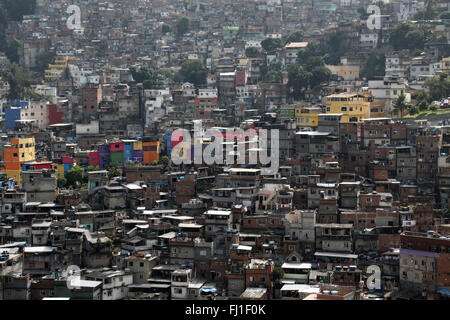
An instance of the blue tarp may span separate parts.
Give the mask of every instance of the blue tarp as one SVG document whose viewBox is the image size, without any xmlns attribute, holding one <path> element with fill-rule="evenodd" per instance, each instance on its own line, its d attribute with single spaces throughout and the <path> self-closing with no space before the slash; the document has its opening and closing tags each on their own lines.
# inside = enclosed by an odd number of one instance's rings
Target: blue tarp
<svg viewBox="0 0 450 320">
<path fill-rule="evenodd" d="M 450 291 L 446 289 L 440 289 L 442 290 L 438 291 L 440 294 L 450 296 Z"/>
</svg>

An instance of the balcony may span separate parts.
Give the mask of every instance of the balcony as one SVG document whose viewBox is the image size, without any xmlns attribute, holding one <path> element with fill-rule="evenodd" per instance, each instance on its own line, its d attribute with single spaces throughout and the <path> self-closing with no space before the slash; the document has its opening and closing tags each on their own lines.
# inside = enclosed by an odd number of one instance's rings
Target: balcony
<svg viewBox="0 0 450 320">
<path fill-rule="evenodd" d="M 35 236 L 43 236 L 48 234 L 48 230 L 32 230 L 32 235 Z"/>
<path fill-rule="evenodd" d="M 230 221 L 229 219 L 205 219 L 205 224 L 208 225 L 215 225 L 228 226 Z"/>
</svg>

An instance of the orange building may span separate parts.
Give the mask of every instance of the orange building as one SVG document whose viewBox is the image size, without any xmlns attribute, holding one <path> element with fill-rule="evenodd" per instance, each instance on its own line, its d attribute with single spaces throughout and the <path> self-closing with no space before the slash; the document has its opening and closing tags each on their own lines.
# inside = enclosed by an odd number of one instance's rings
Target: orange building
<svg viewBox="0 0 450 320">
<path fill-rule="evenodd" d="M 158 141 L 154 141 L 156 142 L 144 142 L 142 143 L 143 155 L 143 164 L 153 164 L 154 161 L 159 162 L 160 142 Z"/>
<path fill-rule="evenodd" d="M 12 178 L 16 181 L 19 186 L 21 186 L 21 180 L 22 164 L 26 162 L 35 161 L 35 142 L 34 138 L 15 138 L 10 140 L 10 144 L 4 146 L 4 166 L 3 171 L 7 176 L 8 178 Z"/>
</svg>

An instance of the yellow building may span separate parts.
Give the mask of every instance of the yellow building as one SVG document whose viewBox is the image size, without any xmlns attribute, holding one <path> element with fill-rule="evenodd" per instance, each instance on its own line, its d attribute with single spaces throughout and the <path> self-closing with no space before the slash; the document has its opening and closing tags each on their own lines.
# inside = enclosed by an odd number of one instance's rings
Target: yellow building
<svg viewBox="0 0 450 320">
<path fill-rule="evenodd" d="M 377 101 L 370 102 L 370 117 L 373 118 L 381 118 L 386 117 L 385 110 L 385 102 L 381 100 L 377 100 Z"/>
<path fill-rule="evenodd" d="M 370 118 L 371 102 L 371 98 L 362 94 L 358 93 L 342 93 L 338 94 L 334 94 L 326 97 L 326 114 L 330 113 L 335 114 L 342 113 L 342 123 L 348 123 L 353 122 L 360 123 L 365 119 Z"/>
<path fill-rule="evenodd" d="M 34 92 L 40 95 L 44 95 L 52 97 L 56 97 L 57 95 L 57 88 L 44 85 L 36 85 L 34 88 Z"/>
<path fill-rule="evenodd" d="M 442 59 L 442 71 L 445 72 L 450 73 L 450 57 L 447 57 Z"/>
<path fill-rule="evenodd" d="M 133 143 L 133 150 L 141 150 L 143 149 L 143 145 L 141 141 L 137 141 Z"/>
<path fill-rule="evenodd" d="M 64 173 L 65 175 L 64 168 L 64 164 L 52 164 L 52 168 L 57 174 L 57 178 L 59 179 L 64 178 Z"/>
<path fill-rule="evenodd" d="M 295 110 L 295 117 L 297 125 L 297 126 L 304 127 L 317 127 L 318 125 L 318 115 L 322 113 L 322 109 L 319 107 L 296 107 Z"/>
<path fill-rule="evenodd" d="M 355 80 L 359 78 L 360 72 L 360 66 L 358 65 L 329 65 L 325 66 L 332 72 L 332 74 L 342 78 L 345 80 Z"/>
<path fill-rule="evenodd" d="M 45 79 L 46 83 L 51 83 L 56 81 L 59 80 L 66 69 L 67 68 L 70 57 L 68 56 L 56 56 L 53 64 L 49 64 L 47 70 L 45 70 Z"/>
<path fill-rule="evenodd" d="M 35 161 L 35 142 L 34 138 L 15 138 L 10 140 L 10 144 L 4 146 L 3 155 L 4 153 L 4 166 L 3 171 L 7 176 L 8 178 L 12 178 L 16 181 L 19 186 L 21 186 L 21 180 L 22 164 L 26 162 Z"/>
</svg>

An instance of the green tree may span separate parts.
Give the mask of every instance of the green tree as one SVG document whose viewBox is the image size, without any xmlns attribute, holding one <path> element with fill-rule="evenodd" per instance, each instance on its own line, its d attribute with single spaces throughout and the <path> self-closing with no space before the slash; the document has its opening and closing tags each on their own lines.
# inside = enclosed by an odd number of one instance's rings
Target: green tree
<svg viewBox="0 0 450 320">
<path fill-rule="evenodd" d="M 164 171 L 168 166 L 169 162 L 169 157 L 167 156 L 163 156 L 161 157 L 160 158 L 159 163 L 162 167 Z"/>
<path fill-rule="evenodd" d="M 310 81 L 310 85 L 312 88 L 316 88 L 320 86 L 322 82 L 328 82 L 331 78 L 332 74 L 330 70 L 327 67 L 323 66 L 317 66 L 312 69 L 311 74 Z"/>
<path fill-rule="evenodd" d="M 284 271 L 280 265 L 275 265 L 273 270 L 271 274 L 271 279 L 273 282 L 277 282 L 283 279 L 285 273 L 284 272 Z"/>
<path fill-rule="evenodd" d="M 303 30 L 298 30 L 289 35 L 286 39 L 286 43 L 299 42 L 303 41 L 304 37 L 304 33 Z"/>
<path fill-rule="evenodd" d="M 254 58 L 257 57 L 258 53 L 258 49 L 254 47 L 248 47 L 245 51 L 246 57 L 250 58 Z"/>
<path fill-rule="evenodd" d="M 414 20 L 433 20 L 439 17 L 439 12 L 436 7 L 433 0 L 428 0 L 426 1 L 425 2 L 425 8 L 418 11 L 414 14 L 413 19 Z"/>
<path fill-rule="evenodd" d="M 8 18 L 11 20 L 16 21 L 21 21 L 23 17 L 23 15 L 29 15 L 34 13 L 36 6 L 36 0 L 5 0 L 3 1 L 4 5 L 5 10 L 6 8 Z"/>
<path fill-rule="evenodd" d="M 397 24 L 390 29 L 389 40 L 391 44 L 395 50 L 410 49 L 424 49 L 424 44 L 428 41 L 427 35 L 431 34 L 428 30 L 426 35 L 425 30 L 416 25 L 412 24 L 412 23 L 408 21 Z"/>
<path fill-rule="evenodd" d="M 368 12 L 367 14 L 367 9 L 364 7 L 359 7 L 357 10 L 358 14 L 360 15 L 360 19 L 366 21 L 367 21 L 367 20 L 369 16 Z"/>
<path fill-rule="evenodd" d="M 428 105 L 426 101 L 420 101 L 422 102 L 418 103 L 418 109 L 421 111 L 426 111 L 428 109 Z"/>
<path fill-rule="evenodd" d="M 306 47 L 307 48 L 301 48 L 298 52 L 297 56 L 296 63 L 304 66 L 309 57 L 315 56 L 318 57 L 323 57 L 325 53 L 325 51 L 322 45 L 317 41 L 310 41 Z"/>
<path fill-rule="evenodd" d="M 124 174 L 123 173 L 121 169 L 114 165 L 109 165 L 107 168 L 109 178 L 120 177 Z"/>
<path fill-rule="evenodd" d="M 438 100 L 450 96 L 450 77 L 447 73 L 443 72 L 442 73 L 436 76 L 429 78 L 428 77 L 425 81 L 424 86 L 429 89 L 429 94 L 431 101 Z"/>
<path fill-rule="evenodd" d="M 142 83 L 146 80 L 152 79 L 154 78 L 154 74 L 152 70 L 151 70 L 146 67 L 137 68 L 133 66 L 134 67 L 130 67 L 130 69 L 133 79 L 138 83 Z"/>
<path fill-rule="evenodd" d="M 319 56 L 309 56 L 306 60 L 302 65 L 306 70 L 310 72 L 314 69 L 318 67 L 321 67 L 325 65 L 323 57 Z"/>
<path fill-rule="evenodd" d="M 415 98 L 415 99 L 418 103 L 425 102 L 427 104 L 428 104 L 432 101 L 431 100 L 429 96 L 426 92 L 422 91 L 420 91 Z"/>
<path fill-rule="evenodd" d="M 412 105 L 409 109 L 409 113 L 410 115 L 414 115 L 419 113 L 419 109 L 417 107 L 413 106 Z"/>
<path fill-rule="evenodd" d="M 408 48 L 411 49 L 423 49 L 424 45 L 425 39 L 424 31 L 416 28 L 416 29 L 409 31 L 405 36 L 405 40 L 408 44 Z"/>
<path fill-rule="evenodd" d="M 362 68 L 360 73 L 360 77 L 363 78 L 370 80 L 378 76 L 384 76 L 385 74 L 385 55 L 383 54 L 371 54 L 366 62 L 366 63 Z"/>
<path fill-rule="evenodd" d="M 189 18 L 184 16 L 184 17 L 179 18 L 176 25 L 178 35 L 182 35 L 188 32 L 189 32 L 190 25 L 190 21 Z"/>
<path fill-rule="evenodd" d="M 339 64 L 342 56 L 346 53 L 345 40 L 345 36 L 343 32 L 339 31 L 334 31 L 329 35 L 327 40 L 325 41 L 324 50 L 326 53 L 325 59 L 327 64 L 334 65 Z"/>
<path fill-rule="evenodd" d="M 77 165 L 65 172 L 64 176 L 67 182 L 65 183 L 69 186 L 77 187 L 83 183 L 84 179 L 84 174 L 85 176 L 84 170 L 82 167 Z"/>
<path fill-rule="evenodd" d="M 266 73 L 265 78 L 265 82 L 268 83 L 282 83 L 283 81 L 283 73 L 280 71 L 274 70 L 270 70 Z"/>
<path fill-rule="evenodd" d="M 441 12 L 439 15 L 439 19 L 450 19 L 450 11 L 443 11 L 445 12 Z"/>
<path fill-rule="evenodd" d="M 309 86 L 311 77 L 311 73 L 304 69 L 301 65 L 297 64 L 289 65 L 288 74 L 288 82 L 289 94 L 295 99 L 300 99 L 305 97 L 305 93 Z"/>
<path fill-rule="evenodd" d="M 14 38 L 8 43 L 5 52 L 6 56 L 11 62 L 16 63 L 18 64 L 20 61 L 20 53 L 22 46 L 21 42 L 18 40 Z"/>
<path fill-rule="evenodd" d="M 0 11 L 0 52 L 5 52 L 7 47 L 7 44 L 5 30 L 7 26 L 7 21 L 3 11 L 1 9 Z"/>
<path fill-rule="evenodd" d="M 4 79 L 10 84 L 10 90 L 8 95 L 8 99 L 10 100 L 23 99 L 30 88 L 31 83 L 30 81 L 30 77 L 24 69 L 18 65 L 14 63 L 8 63 L 8 71 L 1 74 Z"/>
<path fill-rule="evenodd" d="M 67 184 L 67 179 L 63 177 L 62 178 L 58 178 L 57 181 L 57 187 L 60 188 L 65 187 Z"/>
<path fill-rule="evenodd" d="M 266 52 L 271 53 L 275 51 L 276 49 L 281 48 L 284 46 L 283 42 L 281 39 L 277 38 L 267 38 L 261 42 L 261 45 Z"/>
<path fill-rule="evenodd" d="M 394 101 L 393 106 L 393 110 L 400 113 L 401 120 L 403 120 L 403 115 L 405 110 L 407 110 L 409 106 L 406 101 L 406 97 L 404 94 L 400 94 Z"/>
<path fill-rule="evenodd" d="M 55 53 L 47 52 L 41 52 L 36 55 L 36 64 L 35 71 L 42 73 L 46 70 L 49 64 L 52 63 L 53 60 L 55 55 L 53 54 Z"/>
<path fill-rule="evenodd" d="M 201 85 L 206 83 L 206 78 L 208 73 L 207 70 L 199 60 L 195 60 L 197 61 L 188 61 L 182 64 L 181 70 L 179 72 L 183 81 L 186 81 L 192 83 L 197 86 Z"/>
<path fill-rule="evenodd" d="M 156 83 L 154 79 L 148 79 L 143 81 L 143 88 L 146 89 L 152 89 L 154 88 Z"/>
<path fill-rule="evenodd" d="M 165 34 L 171 32 L 171 26 L 168 24 L 165 23 L 162 25 L 162 29 L 161 30 L 163 34 Z"/>
<path fill-rule="evenodd" d="M 162 70 L 157 70 L 149 69 L 146 67 L 137 68 L 133 66 L 130 70 L 135 81 L 143 84 L 144 89 L 151 89 L 157 87 L 161 85 L 165 82 L 171 83 L 173 80 L 173 75 L 170 71 Z"/>
</svg>

